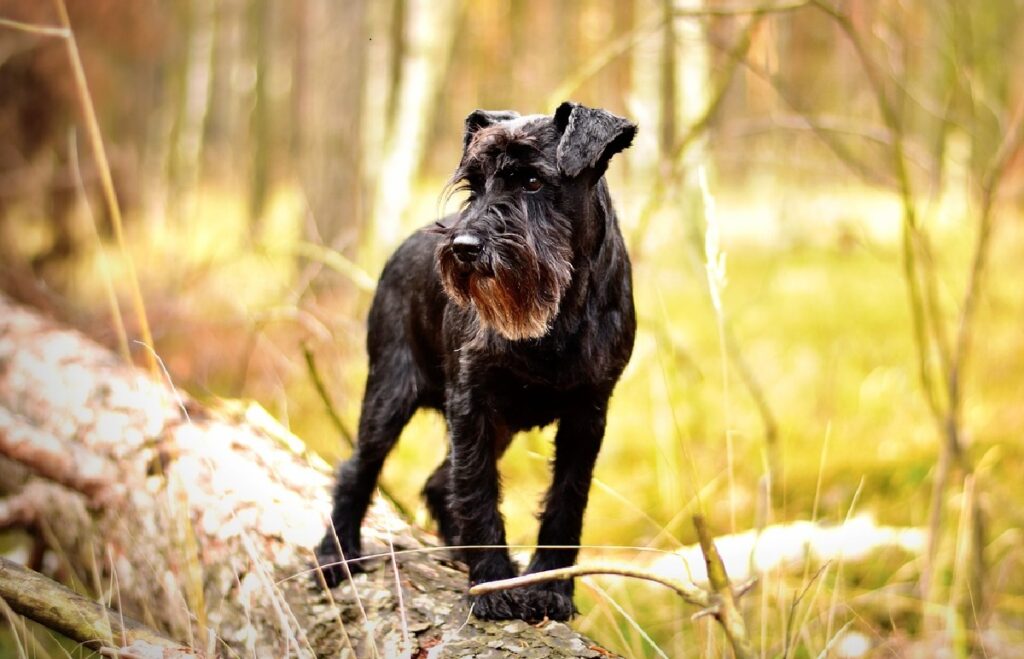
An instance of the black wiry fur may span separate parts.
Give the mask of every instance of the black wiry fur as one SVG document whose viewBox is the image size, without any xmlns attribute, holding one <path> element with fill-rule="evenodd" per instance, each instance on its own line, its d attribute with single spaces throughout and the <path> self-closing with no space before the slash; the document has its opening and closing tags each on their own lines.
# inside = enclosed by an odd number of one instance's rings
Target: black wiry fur
<svg viewBox="0 0 1024 659">
<path fill-rule="evenodd" d="M 350 560 L 360 555 L 360 526 L 384 460 L 413 412 L 423 406 L 444 412 L 449 430 L 449 454 L 427 481 L 423 494 L 446 542 L 455 545 L 506 545 L 497 463 L 516 431 L 558 422 L 552 482 L 540 517 L 539 546 L 526 572 L 569 566 L 576 560 L 576 549 L 544 549 L 543 545 L 578 546 L 594 463 L 603 437 L 609 397 L 632 351 L 635 329 L 630 266 L 603 174 L 611 157 L 631 144 L 636 125 L 605 111 L 565 102 L 552 116 L 521 117 L 513 112 L 476 111 L 467 118 L 463 157 L 454 180 L 469 191 L 468 202 L 459 213 L 407 238 L 383 269 L 368 321 L 369 372 L 360 418 L 356 453 L 339 469 L 332 522 L 317 552 L 331 586 L 346 577 L 340 554 Z M 567 619 L 574 613 L 572 581 L 552 583 L 476 597 L 473 612 L 482 618 Z M 516 570 L 505 548 L 463 550 L 472 584 L 516 576 Z M 472 244 L 471 254 L 457 254 L 460 242 Z"/>
</svg>

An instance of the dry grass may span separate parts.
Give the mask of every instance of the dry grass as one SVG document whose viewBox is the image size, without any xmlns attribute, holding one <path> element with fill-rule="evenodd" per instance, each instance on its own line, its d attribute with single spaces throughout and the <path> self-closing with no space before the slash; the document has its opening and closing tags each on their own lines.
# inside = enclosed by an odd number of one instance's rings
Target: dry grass
<svg viewBox="0 0 1024 659">
<path fill-rule="evenodd" d="M 724 380 L 736 377 L 731 366 L 722 367 L 721 325 L 709 297 L 701 258 L 691 255 L 685 215 L 665 213 L 651 222 L 651 245 L 641 250 L 635 272 L 641 325 L 636 352 L 616 395 L 583 543 L 624 546 L 609 552 L 584 548 L 583 557 L 639 560 L 627 547 L 674 550 L 695 540 L 685 521 L 702 503 L 716 530 L 763 528 L 767 523 L 806 519 L 828 524 L 842 521 L 853 507 L 873 513 L 882 523 L 920 527 L 926 523 L 927 485 L 936 454 L 928 413 L 916 392 L 915 367 L 894 245 L 886 238 L 886 198 L 867 192 L 836 193 L 831 204 L 789 188 L 777 193 L 791 201 L 760 197 L 759 217 L 787 207 L 785 236 L 813 236 L 811 240 L 766 239 L 746 217 L 751 191 L 719 189 L 720 250 L 729 255 L 729 284 L 719 292 L 747 358 L 762 383 L 780 427 L 780 461 L 774 497 L 765 498 L 763 431 L 753 400 L 734 382 L 723 400 Z M 294 297 L 300 204 L 289 190 L 276 194 L 262 235 L 250 239 L 232 218 L 245 215 L 231 194 L 209 189 L 201 195 L 186 246 L 172 233 L 141 223 L 128 236 L 129 251 L 162 267 L 142 272 L 142 282 L 158 320 L 159 352 L 192 390 L 257 397 L 291 423 L 291 429 L 332 458 L 345 454 L 303 365 L 302 344 L 312 346 L 343 421 L 354 428 L 365 365 L 361 325 L 369 294 L 347 275 Z M 915 600 L 922 559 L 898 550 L 879 549 L 864 560 L 823 565 L 811 559 L 762 573 L 758 592 L 742 602 L 744 613 L 764 656 L 837 656 L 867 637 L 873 652 L 889 652 L 923 640 Z M 996 278 L 980 316 L 990 339 L 974 358 L 975 387 L 964 412 L 977 432 L 973 452 L 998 451 L 1002 458 L 982 460 L 993 493 L 1018 493 L 1012 465 L 1021 463 L 1024 450 L 1004 429 L 1021 420 L 1013 401 L 1022 384 L 1015 369 L 1004 367 L 1022 343 L 1012 321 L 1024 310 L 1008 274 Z M 581 629 L 628 655 L 707 656 L 726 652 L 724 639 L 667 595 L 646 586 L 601 580 L 580 589 Z M 551 430 L 521 437 L 503 462 L 510 541 L 529 546 L 533 536 L 532 514 L 545 485 Z M 424 519 L 417 495 L 424 465 L 442 459 L 444 426 L 434 414 L 417 416 L 385 472 L 385 484 Z M 962 226 L 945 224 L 938 239 L 952 289 L 966 255 Z M 986 621 L 1003 644 L 1021 636 L 1006 620 L 1023 594 L 1012 590 L 993 596 L 996 615 Z M 1013 232 L 994 253 L 994 271 L 1012 273 L 1022 237 Z M 993 539 L 1020 532 L 1019 512 L 993 509 Z M 994 573 L 1022 559 L 1012 542 L 989 547 Z M 241 377 L 233 350 L 241 333 L 252 336 Z M 98 282 L 77 298 L 86 309 L 103 296 Z M 733 437 L 733 495 L 729 496 L 729 458 L 722 444 Z M 372 274 L 380 263 L 358 261 L 351 266 Z M 197 370 L 196 348 L 212 357 Z M 119 255 L 106 253 L 116 273 Z"/>
</svg>

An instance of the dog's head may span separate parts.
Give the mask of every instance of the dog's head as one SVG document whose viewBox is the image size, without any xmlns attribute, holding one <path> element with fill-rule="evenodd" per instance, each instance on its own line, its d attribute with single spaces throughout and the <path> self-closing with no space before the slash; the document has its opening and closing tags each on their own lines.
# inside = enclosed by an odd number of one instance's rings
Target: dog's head
<svg viewBox="0 0 1024 659">
<path fill-rule="evenodd" d="M 510 111 L 475 111 L 466 118 L 463 155 L 452 184 L 469 192 L 464 206 L 452 225 L 441 228 L 444 234 L 437 251 L 437 266 L 446 292 L 459 305 L 473 305 L 482 322 L 513 341 L 546 335 L 572 278 L 574 253 L 582 233 L 594 233 L 590 224 L 603 219 L 604 210 L 596 197 L 596 188 L 612 157 L 630 145 L 636 131 L 636 125 L 607 111 L 565 102 L 551 115 L 522 116 Z"/>
</svg>

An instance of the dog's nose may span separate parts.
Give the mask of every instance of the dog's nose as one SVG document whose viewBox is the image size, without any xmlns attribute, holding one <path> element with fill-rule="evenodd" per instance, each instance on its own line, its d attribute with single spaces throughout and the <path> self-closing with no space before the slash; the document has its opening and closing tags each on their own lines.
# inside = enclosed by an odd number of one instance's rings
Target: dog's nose
<svg viewBox="0 0 1024 659">
<path fill-rule="evenodd" d="M 462 264 L 469 264 L 474 262 L 478 257 L 481 251 L 482 245 L 480 239 L 471 234 L 464 233 L 454 237 L 451 244 L 454 255 Z"/>
</svg>

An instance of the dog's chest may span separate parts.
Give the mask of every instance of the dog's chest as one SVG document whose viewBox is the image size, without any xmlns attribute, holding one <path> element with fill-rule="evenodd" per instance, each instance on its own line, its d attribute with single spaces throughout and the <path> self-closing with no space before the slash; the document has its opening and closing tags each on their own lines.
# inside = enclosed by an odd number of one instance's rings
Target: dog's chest
<svg viewBox="0 0 1024 659">
<path fill-rule="evenodd" d="M 574 390 L 557 388 L 535 381 L 528 381 L 511 373 L 498 370 L 493 373 L 491 381 L 489 404 L 491 411 L 498 414 L 513 431 L 545 426 L 560 418 L 571 400 L 576 397 Z"/>
<path fill-rule="evenodd" d="M 525 350 L 494 357 L 485 369 L 482 377 L 492 409 L 501 415 L 512 429 L 518 430 L 546 425 L 560 418 L 566 409 L 582 398 L 586 398 L 605 381 L 614 378 L 614 374 L 595 370 L 596 363 L 587 360 L 583 351 L 576 347 L 575 349 L 555 350 Z"/>
</svg>

